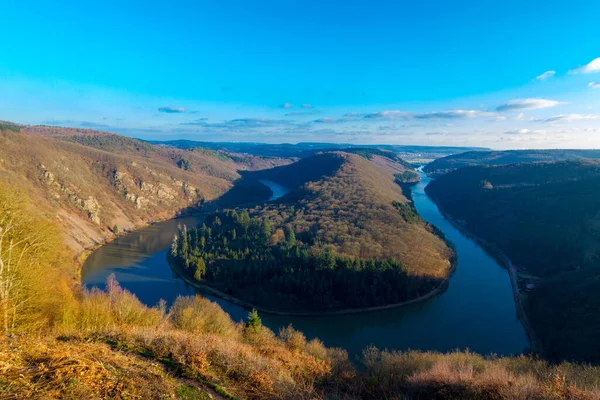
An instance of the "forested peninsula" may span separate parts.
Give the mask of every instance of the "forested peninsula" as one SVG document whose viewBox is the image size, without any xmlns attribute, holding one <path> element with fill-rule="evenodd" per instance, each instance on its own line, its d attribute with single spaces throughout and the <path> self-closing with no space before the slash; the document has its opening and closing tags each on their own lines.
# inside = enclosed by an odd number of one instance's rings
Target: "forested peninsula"
<svg viewBox="0 0 600 400">
<path fill-rule="evenodd" d="M 337 152 L 319 154 L 274 171 L 266 170 L 259 173 L 297 187 L 277 203 L 258 206 L 251 209 L 230 210 L 210 215 L 200 227 L 182 227 L 170 252 L 171 262 L 200 285 L 206 285 L 224 294 L 268 310 L 300 313 L 342 310 L 357 310 L 404 303 L 440 289 L 450 274 L 454 255 L 433 227 L 424 222 L 417 214 L 394 180 L 399 176 L 406 177 L 412 168 L 400 163 L 386 153 L 362 152 L 355 154 Z M 420 254 L 411 244 L 421 240 Z"/>
</svg>

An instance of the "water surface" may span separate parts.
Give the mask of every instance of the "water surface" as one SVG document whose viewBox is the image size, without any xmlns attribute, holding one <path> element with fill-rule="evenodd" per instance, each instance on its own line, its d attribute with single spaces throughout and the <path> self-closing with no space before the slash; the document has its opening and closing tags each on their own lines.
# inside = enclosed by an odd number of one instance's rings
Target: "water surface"
<svg viewBox="0 0 600 400">
<path fill-rule="evenodd" d="M 343 347 L 354 355 L 370 344 L 383 348 L 403 350 L 409 349 L 448 351 L 468 348 L 479 353 L 504 355 L 521 353 L 529 347 L 527 336 L 517 316 L 508 272 L 474 242 L 463 235 L 446 220 L 425 193 L 424 188 L 430 180 L 421 172 L 421 182 L 412 188 L 414 204 L 422 218 L 439 228 L 454 245 L 458 258 L 458 264 L 447 291 L 429 300 L 409 306 L 383 311 L 332 317 L 290 317 L 261 314 L 263 323 L 276 331 L 281 327 L 291 324 L 311 338 L 318 337 L 328 346 Z M 193 225 L 202 221 L 203 215 L 153 225 L 119 238 L 94 252 L 85 263 L 82 276 L 85 285 L 103 287 L 106 277 L 113 272 L 122 286 L 136 294 L 145 304 L 154 305 L 161 299 L 171 302 L 179 295 L 191 295 L 196 291 L 174 274 L 166 261 L 166 254 L 179 224 Z M 205 296 L 215 301 L 235 320 L 244 319 L 248 310 L 218 298 Z M 272 189 L 271 201 L 289 192 L 286 188 L 266 180 L 261 182 Z"/>
</svg>

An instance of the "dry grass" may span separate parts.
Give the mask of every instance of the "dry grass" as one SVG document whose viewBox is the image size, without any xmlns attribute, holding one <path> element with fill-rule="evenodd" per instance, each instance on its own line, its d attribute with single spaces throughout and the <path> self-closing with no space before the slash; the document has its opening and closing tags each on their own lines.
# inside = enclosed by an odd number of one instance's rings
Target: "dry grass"
<svg viewBox="0 0 600 400">
<path fill-rule="evenodd" d="M 7 399 L 42 398 L 49 399 L 57 398 L 66 399 L 143 399 L 180 398 L 181 393 L 194 392 L 200 395 L 204 390 L 198 389 L 199 385 L 189 384 L 177 379 L 165 370 L 164 366 L 160 363 L 113 350 L 110 346 L 101 343 L 65 342 L 49 339 L 27 337 L 23 339 L 0 339 L 0 398 Z"/>
<path fill-rule="evenodd" d="M 83 291 L 78 306 L 68 310 L 69 314 L 54 331 L 68 340 L 69 345 L 75 347 L 77 343 L 93 342 L 110 343 L 114 349 L 160 362 L 179 377 L 221 388 L 242 398 L 268 399 L 273 398 L 311 398 L 318 394 L 317 388 L 333 378 L 333 371 L 348 367 L 347 355 L 344 351 L 327 349 L 317 340 L 307 342 L 303 335 L 289 327 L 280 339 L 264 326 L 254 330 L 245 329 L 244 324 L 237 324 L 215 303 L 200 297 L 179 297 L 168 312 L 163 307 L 149 308 L 140 303 L 136 297 L 122 288 L 110 277 L 106 292 L 98 290 Z"/>
<path fill-rule="evenodd" d="M 600 368 L 566 363 L 559 365 L 551 365 L 546 362 L 523 356 L 514 358 L 483 357 L 471 352 L 454 352 L 446 354 L 431 352 L 390 352 L 369 348 L 364 351 L 363 362 L 367 368 L 362 382 L 362 386 L 358 391 L 363 398 L 381 398 L 486 399 L 600 399 L 600 385 L 598 381 L 590 382 L 590 374 L 598 376 Z"/>
</svg>

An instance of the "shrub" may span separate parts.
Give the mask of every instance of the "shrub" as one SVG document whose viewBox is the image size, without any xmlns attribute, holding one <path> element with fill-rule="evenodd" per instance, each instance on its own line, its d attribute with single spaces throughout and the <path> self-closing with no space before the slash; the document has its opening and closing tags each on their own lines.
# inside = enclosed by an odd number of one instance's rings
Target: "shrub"
<svg viewBox="0 0 600 400">
<path fill-rule="evenodd" d="M 222 310 L 219 305 L 205 298 L 198 296 L 193 297 L 178 297 L 171 307 L 169 314 L 169 319 L 176 328 L 193 333 L 213 333 L 225 335 L 234 335 L 238 332 L 236 326 L 227 313 Z"/>
</svg>

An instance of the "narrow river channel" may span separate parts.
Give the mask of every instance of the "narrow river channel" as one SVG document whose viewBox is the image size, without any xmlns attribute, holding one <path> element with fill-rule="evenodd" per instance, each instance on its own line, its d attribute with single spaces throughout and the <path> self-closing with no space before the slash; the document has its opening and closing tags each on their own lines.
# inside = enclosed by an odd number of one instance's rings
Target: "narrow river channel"
<svg viewBox="0 0 600 400">
<path fill-rule="evenodd" d="M 468 348 L 479 353 L 504 355 L 521 353 L 529 348 L 529 342 L 523 327 L 518 319 L 508 272 L 473 241 L 462 234 L 445 219 L 423 190 L 431 179 L 421 172 L 421 182 L 412 188 L 412 195 L 418 212 L 423 219 L 439 228 L 454 245 L 458 258 L 458 264 L 447 291 L 424 302 L 394 309 L 359 314 L 330 317 L 296 317 L 261 314 L 262 322 L 275 331 L 289 324 L 304 332 L 308 338 L 318 337 L 328 346 L 346 348 L 351 355 L 360 353 L 361 349 L 372 344 L 382 348 L 402 350 L 411 349 L 448 351 Z M 202 215 L 159 223 L 125 235 L 98 249 L 87 259 L 82 272 L 83 283 L 88 287 L 97 286 L 102 288 L 108 275 L 114 273 L 123 287 L 136 294 L 141 301 L 149 305 L 156 305 L 161 298 L 171 303 L 178 295 L 193 295 L 195 290 L 174 274 L 166 261 L 166 254 L 179 224 L 195 225 L 202 221 Z M 249 311 L 219 298 L 205 296 L 215 301 L 236 321 L 244 318 Z M 261 181 L 273 190 L 272 200 L 285 194 L 285 188 L 268 181 Z"/>
</svg>

